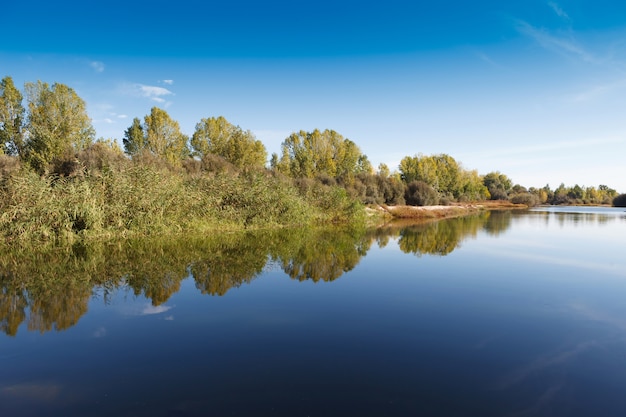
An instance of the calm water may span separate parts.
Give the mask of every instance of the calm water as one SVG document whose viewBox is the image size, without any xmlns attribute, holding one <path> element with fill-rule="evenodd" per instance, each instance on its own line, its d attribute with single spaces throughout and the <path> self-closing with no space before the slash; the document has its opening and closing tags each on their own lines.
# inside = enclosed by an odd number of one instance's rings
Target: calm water
<svg viewBox="0 0 626 417">
<path fill-rule="evenodd" d="M 420 226 L 383 228 L 371 231 L 294 230 L 268 233 L 216 236 L 185 241 L 125 242 L 115 245 L 72 248 L 56 252 L 2 255 L 0 274 L 0 416 L 439 416 L 626 416 L 626 213 L 624 209 L 549 208 L 520 213 L 496 212 Z"/>
</svg>

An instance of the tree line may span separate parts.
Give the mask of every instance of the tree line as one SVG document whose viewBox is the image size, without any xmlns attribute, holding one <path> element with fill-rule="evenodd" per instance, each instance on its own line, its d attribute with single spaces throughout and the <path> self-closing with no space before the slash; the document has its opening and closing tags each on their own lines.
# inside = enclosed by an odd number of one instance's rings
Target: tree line
<svg viewBox="0 0 626 417">
<path fill-rule="evenodd" d="M 204 118 L 196 124 L 193 135 L 189 137 L 182 132 L 178 123 L 163 109 L 155 107 L 141 119 L 136 117 L 125 131 L 121 141 L 126 158 L 142 163 L 158 161 L 173 170 L 183 170 L 190 174 L 228 171 L 232 173 L 255 171 L 265 171 L 290 179 L 302 194 L 313 195 L 320 186 L 343 188 L 348 197 L 365 204 L 385 204 L 434 205 L 455 202 L 487 200 L 508 200 L 529 205 L 544 204 L 610 204 L 619 193 L 604 184 L 597 187 L 571 186 L 528 188 L 515 183 L 503 173 L 495 171 L 482 175 L 475 170 L 467 169 L 448 154 L 405 156 L 395 171 L 382 163 L 375 170 L 367 157 L 353 141 L 332 130 L 295 131 L 283 141 L 280 154 L 272 154 L 268 161 L 267 149 L 251 132 L 231 123 L 221 116 Z M 16 88 L 11 77 L 7 76 L 0 83 L 0 153 L 16 159 L 40 175 L 71 176 L 86 168 L 85 153 L 99 153 L 99 165 L 113 165 L 112 160 L 119 161 L 122 151 L 115 140 L 95 139 L 95 131 L 88 116 L 85 103 L 72 88 L 60 83 L 27 82 L 22 92 Z M 3 167 L 16 164 L 4 158 Z"/>
</svg>

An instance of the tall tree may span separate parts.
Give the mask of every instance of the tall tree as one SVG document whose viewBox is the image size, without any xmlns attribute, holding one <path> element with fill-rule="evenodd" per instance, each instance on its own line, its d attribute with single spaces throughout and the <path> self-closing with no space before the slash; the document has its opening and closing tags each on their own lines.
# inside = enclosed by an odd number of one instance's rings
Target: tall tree
<svg viewBox="0 0 626 417">
<path fill-rule="evenodd" d="M 23 97 L 19 90 L 15 87 L 11 77 L 7 76 L 0 81 L 0 153 L 5 153 L 11 155 L 18 155 L 22 153 L 24 145 L 23 140 L 23 130 L 25 110 L 22 104 Z"/>
<path fill-rule="evenodd" d="M 35 83 L 25 83 L 25 89 L 29 115 L 27 125 L 27 134 L 24 146 L 24 157 L 33 167 L 41 172 L 45 171 L 49 163 L 55 158 L 69 151 L 75 152 L 86 148 L 94 141 L 95 131 L 86 110 L 86 104 L 76 93 L 73 89 L 63 84 L 55 83 L 51 87 L 46 83 L 39 81 Z"/>
<path fill-rule="evenodd" d="M 147 148 L 146 140 L 140 118 L 135 117 L 131 125 L 124 133 L 123 144 L 125 153 L 129 155 L 135 155 L 143 149 Z"/>
<path fill-rule="evenodd" d="M 372 167 L 368 160 L 355 143 L 332 130 L 321 131 L 316 129 L 312 132 L 301 131 L 290 135 L 282 144 L 282 156 L 277 166 L 280 171 L 295 178 L 304 177 L 311 178 L 321 174 L 336 178 L 350 179 L 361 172 L 371 173 Z"/>
<path fill-rule="evenodd" d="M 249 131 L 245 131 L 241 128 L 230 123 L 223 116 L 216 117 L 204 118 L 197 125 L 191 140 L 191 144 L 196 154 L 202 157 L 208 154 L 214 154 L 223 158 L 239 168 L 256 167 L 261 167 L 265 166 L 267 156 L 267 152 L 264 145 Z"/>
<path fill-rule="evenodd" d="M 166 111 L 154 106 L 149 114 L 144 117 L 144 132 L 146 149 L 154 154 L 162 157 L 172 163 L 178 163 L 191 154 L 187 145 L 188 137 L 181 132 L 178 122 L 172 119 Z"/>
<path fill-rule="evenodd" d="M 430 156 L 418 155 L 412 157 L 408 156 L 402 159 L 400 163 L 400 171 L 403 179 L 407 184 L 416 181 L 421 181 L 429 185 L 442 194 L 449 194 L 458 197 L 460 191 L 462 175 L 462 169 L 454 158 L 446 154 L 439 154 Z"/>
</svg>

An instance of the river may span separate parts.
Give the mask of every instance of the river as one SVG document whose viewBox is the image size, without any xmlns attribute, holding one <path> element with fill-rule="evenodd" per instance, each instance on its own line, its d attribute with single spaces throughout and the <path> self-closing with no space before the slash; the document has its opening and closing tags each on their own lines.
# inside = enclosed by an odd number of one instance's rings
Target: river
<svg viewBox="0 0 626 417">
<path fill-rule="evenodd" d="M 549 207 L 522 212 L 494 212 L 418 225 L 394 225 L 368 230 L 297 229 L 188 238 L 122 242 L 3 254 L 0 264 L 0 411 L 2 416 L 389 416 L 553 416 L 626 415 L 626 250 L 626 211 L 612 208 Z"/>
</svg>

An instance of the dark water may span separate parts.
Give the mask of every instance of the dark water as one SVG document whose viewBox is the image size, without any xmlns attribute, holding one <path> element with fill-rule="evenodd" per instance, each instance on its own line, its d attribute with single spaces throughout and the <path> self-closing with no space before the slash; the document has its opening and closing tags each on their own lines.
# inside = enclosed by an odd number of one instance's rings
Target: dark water
<svg viewBox="0 0 626 417">
<path fill-rule="evenodd" d="M 49 252 L 3 254 L 0 263 L 0 416 L 418 416 L 626 416 L 626 212 L 622 209 L 557 208 L 518 213 L 496 212 L 426 225 L 362 231 L 300 230 L 239 234 L 174 241 L 126 242 L 103 246 L 80 246 Z"/>
</svg>

